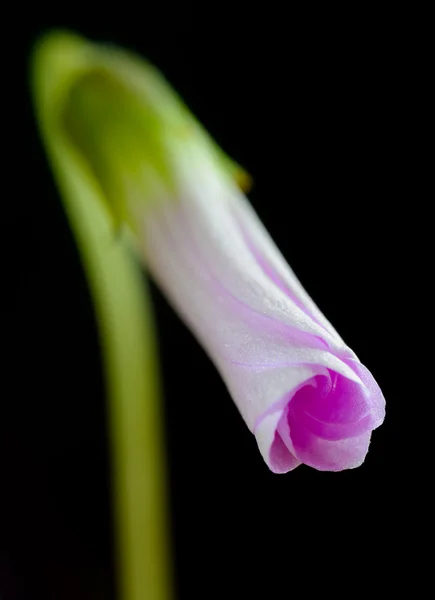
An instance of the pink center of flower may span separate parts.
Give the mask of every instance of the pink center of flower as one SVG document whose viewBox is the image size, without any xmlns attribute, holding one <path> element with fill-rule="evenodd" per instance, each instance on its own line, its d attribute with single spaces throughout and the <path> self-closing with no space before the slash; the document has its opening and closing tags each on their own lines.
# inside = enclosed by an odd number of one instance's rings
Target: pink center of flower
<svg viewBox="0 0 435 600">
<path fill-rule="evenodd" d="M 290 402 L 287 417 L 292 439 L 295 444 L 295 435 L 302 442 L 303 429 L 325 439 L 332 440 L 338 440 L 359 435 L 366 430 L 370 415 L 366 401 L 362 392 L 361 386 L 330 370 L 330 378 L 323 376 L 316 376 L 309 382 L 315 385 L 307 385 L 298 390 Z"/>
<path fill-rule="evenodd" d="M 320 375 L 312 378 L 291 398 L 279 425 L 277 434 L 295 457 L 303 463 L 321 470 L 338 470 L 355 466 L 360 462 L 362 451 L 366 452 L 374 419 L 370 409 L 366 390 L 360 385 L 329 369 L 329 376 Z"/>
</svg>

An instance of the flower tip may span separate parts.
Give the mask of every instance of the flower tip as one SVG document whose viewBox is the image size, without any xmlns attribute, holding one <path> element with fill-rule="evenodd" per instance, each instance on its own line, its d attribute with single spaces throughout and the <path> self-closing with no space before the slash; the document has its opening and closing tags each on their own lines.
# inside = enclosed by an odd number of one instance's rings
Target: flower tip
<svg viewBox="0 0 435 600">
<path fill-rule="evenodd" d="M 326 376 L 318 376 L 302 385 L 298 391 L 289 393 L 284 399 L 286 403 L 273 413 L 262 417 L 254 431 L 261 454 L 271 471 L 275 473 L 285 473 L 303 464 L 320 471 L 337 472 L 356 468 L 362 465 L 367 455 L 373 430 L 383 424 L 385 402 L 379 388 L 366 370 L 362 368 L 363 378 L 369 384 L 371 393 L 367 393 L 365 386 L 355 383 L 330 371 L 331 383 Z"/>
</svg>

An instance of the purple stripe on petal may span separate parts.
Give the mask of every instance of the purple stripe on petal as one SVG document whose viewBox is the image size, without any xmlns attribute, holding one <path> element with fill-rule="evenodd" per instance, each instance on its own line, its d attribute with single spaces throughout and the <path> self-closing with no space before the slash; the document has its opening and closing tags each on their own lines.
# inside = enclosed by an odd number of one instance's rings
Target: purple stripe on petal
<svg viewBox="0 0 435 600">
<path fill-rule="evenodd" d="M 265 320 L 271 322 L 270 328 L 275 328 L 279 327 L 287 332 L 290 342 L 300 344 L 305 347 L 326 348 L 330 347 L 327 341 L 322 337 L 303 330 L 295 326 L 280 322 L 272 318 L 265 313 L 260 312 L 238 297 L 224 284 L 214 272 L 213 263 L 207 262 L 207 258 L 202 255 L 201 250 L 195 240 L 188 217 L 183 212 L 179 212 L 178 227 L 184 227 L 183 245 L 190 249 L 191 255 L 191 260 L 197 261 L 216 287 L 216 292 L 225 294 L 229 300 L 239 305 L 245 310 L 251 313 L 251 319 Z M 296 300 L 295 303 L 305 314 L 308 314 L 300 302 Z"/>
<path fill-rule="evenodd" d="M 261 268 L 268 277 L 272 281 L 293 301 L 295 305 L 314 321 L 316 324 L 325 329 L 324 325 L 322 324 L 292 291 L 288 285 L 287 286 L 277 272 L 263 255 L 250 236 L 246 228 L 244 227 L 242 222 L 238 219 L 238 223 L 241 232 L 246 242 L 247 246 Z M 325 344 L 328 348 L 329 345 L 326 340 L 323 340 Z"/>
</svg>

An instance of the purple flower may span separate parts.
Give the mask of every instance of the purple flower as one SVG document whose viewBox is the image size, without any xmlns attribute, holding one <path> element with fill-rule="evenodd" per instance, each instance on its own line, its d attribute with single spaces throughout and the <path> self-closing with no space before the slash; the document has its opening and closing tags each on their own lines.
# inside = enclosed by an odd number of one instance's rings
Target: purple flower
<svg viewBox="0 0 435 600">
<path fill-rule="evenodd" d="M 156 189 L 155 199 L 145 212 L 133 198 L 130 204 L 136 231 L 140 232 L 141 248 L 147 265 L 177 311 L 193 331 L 218 369 L 249 429 L 254 433 L 262 456 L 272 471 L 283 474 L 303 463 L 320 470 L 340 471 L 362 465 L 368 450 L 371 434 L 384 420 L 385 402 L 380 389 L 370 373 L 359 361 L 309 297 L 280 253 L 245 197 L 224 170 L 217 167 L 213 155 L 188 145 L 184 153 L 177 153 L 174 169 L 177 192 Z"/>
<path fill-rule="evenodd" d="M 239 170 L 214 143 L 155 70 L 128 54 L 111 51 L 79 54 L 84 62 L 74 84 L 68 75 L 65 80 L 68 91 L 61 114 L 65 134 L 95 180 L 95 189 L 115 227 L 129 226 L 151 272 L 181 316 L 192 329 L 221 374 L 243 418 L 255 436 L 263 458 L 274 472 L 286 472 L 303 463 L 321 470 L 340 470 L 361 465 L 367 452 L 372 431 L 384 420 L 384 399 L 376 382 L 311 300 L 279 252 L 234 180 Z"/>
</svg>

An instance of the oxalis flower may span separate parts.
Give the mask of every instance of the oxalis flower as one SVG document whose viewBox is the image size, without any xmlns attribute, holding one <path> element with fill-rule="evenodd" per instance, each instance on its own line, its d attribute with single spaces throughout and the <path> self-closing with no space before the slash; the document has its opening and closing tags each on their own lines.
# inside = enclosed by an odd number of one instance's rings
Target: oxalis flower
<svg viewBox="0 0 435 600">
<path fill-rule="evenodd" d="M 93 47 L 91 60 L 88 49 L 83 68 L 71 80 L 58 115 L 65 135 L 99 182 L 113 222 L 113 234 L 126 223 L 142 259 L 178 313 L 190 327 L 218 369 L 245 422 L 254 435 L 263 458 L 272 471 L 283 474 L 303 463 L 320 470 L 338 471 L 359 466 L 365 459 L 372 431 L 384 421 L 384 398 L 374 379 L 311 300 L 276 247 L 241 190 L 246 177 L 212 142 L 160 76 L 150 66 L 127 54 L 113 50 L 98 51 Z"/>
<path fill-rule="evenodd" d="M 178 312 L 195 333 L 217 367 L 249 429 L 254 433 L 262 456 L 271 470 L 278 473 L 286 472 L 304 463 L 317 469 L 337 471 L 360 466 L 367 453 L 372 430 L 382 423 L 385 411 L 382 393 L 369 371 L 363 366 L 311 300 L 278 250 L 250 205 L 234 183 L 217 169 L 210 157 L 193 153 L 183 157 L 178 174 L 179 187 L 175 200 L 163 197 L 154 209 L 143 216 L 140 210 L 135 213 L 144 258 L 154 276 Z"/>
</svg>

